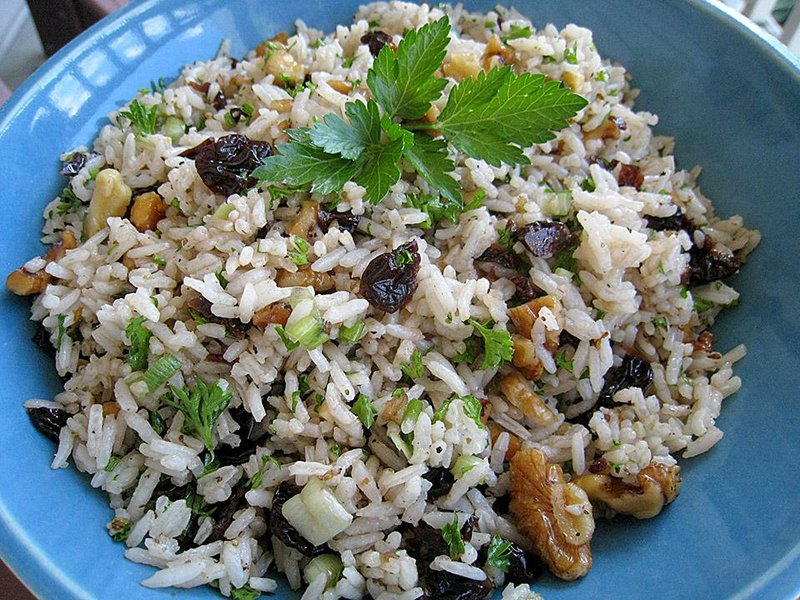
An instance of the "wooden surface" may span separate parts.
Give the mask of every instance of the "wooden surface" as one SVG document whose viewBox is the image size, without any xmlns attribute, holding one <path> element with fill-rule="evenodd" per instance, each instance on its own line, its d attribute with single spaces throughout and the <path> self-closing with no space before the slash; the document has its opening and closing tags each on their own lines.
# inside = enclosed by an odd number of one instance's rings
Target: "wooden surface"
<svg viewBox="0 0 800 600">
<path fill-rule="evenodd" d="M 0 598 L 7 600 L 35 600 L 35 598 L 2 562 L 0 562 Z"/>
</svg>

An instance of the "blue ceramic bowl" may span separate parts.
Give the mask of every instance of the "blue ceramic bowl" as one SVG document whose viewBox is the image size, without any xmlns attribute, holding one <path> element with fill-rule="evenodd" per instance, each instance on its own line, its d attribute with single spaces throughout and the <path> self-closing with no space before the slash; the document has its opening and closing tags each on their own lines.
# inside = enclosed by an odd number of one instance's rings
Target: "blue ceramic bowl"
<svg viewBox="0 0 800 600">
<path fill-rule="evenodd" d="M 725 314 L 716 329 L 721 349 L 744 341 L 751 352 L 736 370 L 745 382 L 740 392 L 728 400 L 719 423 L 727 435 L 709 454 L 684 463 L 684 487 L 678 502 L 658 518 L 647 521 L 624 519 L 600 524 L 593 543 L 595 566 L 586 578 L 570 585 L 545 576 L 536 586 L 548 599 L 588 598 L 795 598 L 800 590 L 800 475 L 796 459 L 800 406 L 795 379 L 799 372 L 800 316 L 798 222 L 800 218 L 800 64 L 781 47 L 722 6 L 697 0 L 515 0 L 514 4 L 537 24 L 574 22 L 592 29 L 601 54 L 627 66 L 642 92 L 637 107 L 660 115 L 659 131 L 677 137 L 677 156 L 682 167 L 704 166 L 702 186 L 722 214 L 742 214 L 747 225 L 762 230 L 765 239 L 734 284 L 742 293 L 742 306 Z M 226 0 L 146 0 L 129 6 L 79 37 L 35 74 L 0 113 L 0 230 L 3 238 L 0 271 L 5 274 L 42 250 L 38 240 L 42 208 L 65 183 L 57 174 L 59 152 L 92 141 L 108 113 L 156 78 L 175 78 L 183 64 L 213 56 L 222 38 L 229 38 L 237 55 L 300 18 L 325 30 L 350 19 L 358 2 Z M 137 583 L 152 571 L 124 560 L 121 546 L 109 539 L 104 526 L 112 514 L 105 501 L 76 470 L 49 470 L 53 446 L 30 426 L 21 403 L 31 397 L 50 397 L 59 387 L 51 363 L 29 342 L 34 329 L 28 318 L 28 302 L 1 291 L 2 332 L 0 368 L 3 382 L 0 405 L 0 553 L 37 595 L 46 598 L 217 598 L 211 589 L 178 592 L 145 590 Z M 465 1 L 470 8 L 491 9 L 494 0 Z"/>
</svg>

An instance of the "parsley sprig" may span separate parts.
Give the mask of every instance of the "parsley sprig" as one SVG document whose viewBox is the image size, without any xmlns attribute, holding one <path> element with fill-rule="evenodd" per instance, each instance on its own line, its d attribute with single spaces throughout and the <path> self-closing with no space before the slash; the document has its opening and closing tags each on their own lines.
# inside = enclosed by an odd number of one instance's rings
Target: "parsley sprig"
<svg viewBox="0 0 800 600">
<path fill-rule="evenodd" d="M 120 112 L 119 116 L 127 118 L 137 135 L 144 136 L 155 134 L 158 129 L 160 115 L 159 114 L 159 105 L 151 105 L 150 107 L 140 104 L 139 99 L 134 99 L 129 105 L 129 110 Z"/>
<path fill-rule="evenodd" d="M 353 180 L 365 188 L 367 201 L 377 205 L 401 176 L 401 162 L 404 158 L 444 201 L 442 209 L 432 207 L 434 212 L 451 218 L 452 204 L 463 209 L 460 185 L 452 174 L 456 166 L 451 156 L 453 149 L 496 166 L 503 162 L 514 165 L 530 163 L 522 150 L 533 144 L 546 142 L 587 104 L 586 100 L 546 76 L 527 73 L 517 76 L 510 67 L 497 68 L 463 80 L 453 87 L 443 110 L 435 122 L 423 121 L 433 102 L 440 99 L 448 80 L 437 76 L 445 57 L 449 41 L 450 23 L 446 16 L 439 20 L 408 32 L 395 51 L 388 45 L 381 50 L 368 73 L 367 84 L 373 97 L 366 102 L 358 100 L 347 103 L 344 108 L 346 119 L 331 113 L 314 126 L 286 131 L 291 141 L 278 146 L 279 154 L 267 158 L 253 174 L 258 180 L 294 186 L 310 186 L 311 192 L 326 194 L 338 192 L 348 180 Z"/>
</svg>

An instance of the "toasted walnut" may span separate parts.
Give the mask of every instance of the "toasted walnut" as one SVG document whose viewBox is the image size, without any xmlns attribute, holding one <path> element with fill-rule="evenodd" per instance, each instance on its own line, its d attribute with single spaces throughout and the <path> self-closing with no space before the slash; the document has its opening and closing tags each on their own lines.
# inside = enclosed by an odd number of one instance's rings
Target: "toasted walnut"
<svg viewBox="0 0 800 600">
<path fill-rule="evenodd" d="M 501 391 L 509 403 L 521 410 L 526 417 L 542 427 L 554 424 L 557 420 L 557 416 L 538 395 L 534 393 L 526 379 L 518 371 L 512 371 L 500 380 Z"/>
<path fill-rule="evenodd" d="M 528 380 L 535 381 L 540 379 L 544 371 L 544 367 L 540 359 L 536 356 L 534 343 L 531 340 L 518 334 L 512 334 L 513 348 L 513 364 Z"/>
<path fill-rule="evenodd" d="M 276 303 L 267 306 L 260 310 L 255 312 L 252 319 L 253 325 L 263 330 L 270 324 L 277 324 L 285 326 L 291 313 L 291 306 L 281 303 Z"/>
<path fill-rule="evenodd" d="M 508 313 L 512 321 L 521 335 L 530 339 L 531 330 L 542 308 L 547 308 L 557 317 L 562 313 L 562 306 L 559 300 L 555 296 L 547 295 L 537 298 L 535 298 L 522 305 L 509 309 Z M 557 351 L 559 344 L 560 329 L 546 331 L 545 338 L 545 347 L 552 353 Z"/>
<path fill-rule="evenodd" d="M 330 80 L 326 83 L 333 89 L 338 92 L 342 94 L 347 95 L 352 91 L 352 85 L 346 81 L 338 80 Z"/>
<path fill-rule="evenodd" d="M 476 77 L 481 72 L 482 67 L 477 57 L 472 54 L 465 53 L 463 54 L 455 54 L 449 57 L 445 62 L 442 68 L 445 75 L 459 81 L 463 79 Z"/>
<path fill-rule="evenodd" d="M 289 99 L 283 99 L 279 100 L 273 100 L 269 105 L 270 110 L 273 110 L 279 112 L 291 112 L 293 105 L 293 101 Z"/>
<path fill-rule="evenodd" d="M 521 447 L 521 443 L 518 437 L 509 432 L 509 444 L 505 456 L 505 460 L 512 460 Z M 488 427 L 491 435 L 492 445 L 496 444 L 498 438 L 502 433 L 507 431 L 501 426 L 493 421 L 488 421 Z"/>
<path fill-rule="evenodd" d="M 487 72 L 496 67 L 500 67 L 514 62 L 515 54 L 514 49 L 504 44 L 497 35 L 493 35 L 487 44 L 481 60 L 483 68 Z"/>
<path fill-rule="evenodd" d="M 701 332 L 693 343 L 693 347 L 695 351 L 699 351 L 712 352 L 715 341 L 715 336 L 710 331 L 706 330 Z"/>
<path fill-rule="evenodd" d="M 124 181 L 120 172 L 114 169 L 104 169 L 98 173 L 85 224 L 85 234 L 90 237 L 107 226 L 107 218 L 124 216 L 130 203 L 132 195 L 131 189 Z"/>
<path fill-rule="evenodd" d="M 567 71 L 563 73 L 562 78 L 563 83 L 568 87 L 574 92 L 578 92 L 582 87 L 584 83 L 584 78 L 580 73 L 570 72 L 572 71 Z"/>
<path fill-rule="evenodd" d="M 282 85 L 285 87 L 289 87 L 297 85 L 303 82 L 305 77 L 305 66 L 297 61 L 283 46 L 279 45 L 266 56 L 265 67 L 266 72 L 274 76 L 276 85 Z"/>
<path fill-rule="evenodd" d="M 584 140 L 600 139 L 604 140 L 611 139 L 618 139 L 620 135 L 620 131 L 626 129 L 627 125 L 623 119 L 618 117 L 607 117 L 597 128 L 584 132 Z"/>
<path fill-rule="evenodd" d="M 311 201 L 305 201 L 301 203 L 301 209 L 288 226 L 288 233 L 295 236 L 308 240 L 311 229 L 317 224 L 318 216 L 318 203 Z"/>
<path fill-rule="evenodd" d="M 102 403 L 103 415 L 106 416 L 110 415 L 115 416 L 119 413 L 120 409 L 119 404 L 115 401 L 110 401 Z"/>
<path fill-rule="evenodd" d="M 155 230 L 159 221 L 165 217 L 167 206 L 159 194 L 155 192 L 148 192 L 138 196 L 135 200 L 131 209 L 130 219 L 132 223 L 138 231 L 142 232 Z"/>
<path fill-rule="evenodd" d="M 404 393 L 400 393 L 396 395 L 392 395 L 388 401 L 385 404 L 379 416 L 379 422 L 382 424 L 393 422 L 399 424 L 401 423 L 402 416 L 408 403 L 408 396 Z"/>
<path fill-rule="evenodd" d="M 305 268 L 295 272 L 291 272 L 283 269 L 278 269 L 275 280 L 276 284 L 280 287 L 303 287 L 312 286 L 316 292 L 322 292 L 329 291 L 335 288 L 335 283 L 331 275 L 327 273 L 313 271 L 307 268 Z"/>
<path fill-rule="evenodd" d="M 7 278 L 6 285 L 8 290 L 17 295 L 24 296 L 38 294 L 44 291 L 47 286 L 52 280 L 52 276 L 42 269 L 35 273 L 30 273 L 22 267 L 12 272 Z M 65 256 L 66 251 L 77 247 L 77 241 L 71 230 L 63 230 L 61 234 L 61 243 L 51 246 L 43 257 L 48 263 L 59 260 Z"/>
<path fill-rule="evenodd" d="M 592 564 L 590 541 L 594 531 L 594 522 L 591 505 L 584 490 L 571 483 L 565 483 L 560 465 L 549 464 L 541 451 L 529 447 L 517 452 L 511 462 L 510 479 L 510 510 L 517 520 L 518 529 L 532 541 L 535 551 L 544 561 L 554 575 L 565 580 L 574 580 L 587 574 Z"/>
<path fill-rule="evenodd" d="M 670 503 L 679 495 L 681 482 L 680 469 L 677 465 L 669 466 L 661 464 L 652 464 L 638 473 L 636 484 L 628 483 L 607 473 L 588 473 L 574 478 L 572 482 L 584 490 L 592 502 L 602 502 L 616 512 L 631 515 L 640 519 L 651 518 L 660 513 L 664 506 Z"/>
</svg>

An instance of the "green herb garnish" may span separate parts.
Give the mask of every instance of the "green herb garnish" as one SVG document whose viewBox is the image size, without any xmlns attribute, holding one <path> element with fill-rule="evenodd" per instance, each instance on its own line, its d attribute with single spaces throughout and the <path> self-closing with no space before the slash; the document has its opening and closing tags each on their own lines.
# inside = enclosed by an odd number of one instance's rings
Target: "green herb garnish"
<svg viewBox="0 0 800 600">
<path fill-rule="evenodd" d="M 658 316 L 660 317 L 653 318 L 652 321 L 653 325 L 654 325 L 661 328 L 666 329 L 668 328 L 668 322 L 666 318 L 662 316 Z"/>
<path fill-rule="evenodd" d="M 181 361 L 171 354 L 165 354 L 146 370 L 144 374 L 136 380 L 145 383 L 150 393 L 154 392 L 168 381 L 180 369 L 182 365 Z"/>
<path fill-rule="evenodd" d="M 130 348 L 126 360 L 130 364 L 133 371 L 141 371 L 147 369 L 148 359 L 149 341 L 153 334 L 142 325 L 147 319 L 143 316 L 131 318 L 125 330 L 125 335 L 130 341 Z"/>
<path fill-rule="evenodd" d="M 456 559 L 464 553 L 465 549 L 464 541 L 462 537 L 457 514 L 454 514 L 452 522 L 445 525 L 442 529 L 442 536 L 445 542 L 448 544 L 450 557 L 452 559 Z"/>
<path fill-rule="evenodd" d="M 214 446 L 212 433 L 217 420 L 229 403 L 232 397 L 232 393 L 228 388 L 228 383 L 221 379 L 210 387 L 201 380 L 197 379 L 194 387 L 181 389 L 174 386 L 169 386 L 173 396 L 166 395 L 163 400 L 166 404 L 183 412 L 186 418 L 187 425 L 201 436 L 205 445 L 213 458 L 214 454 Z"/>
<path fill-rule="evenodd" d="M 358 398 L 351 408 L 351 412 L 357 417 L 364 427 L 366 429 L 370 429 L 374 422 L 377 415 L 377 411 L 372 402 L 368 397 L 363 394 L 359 394 Z"/>
<path fill-rule="evenodd" d="M 515 24 L 511 24 L 508 32 L 500 36 L 501 41 L 505 44 L 507 44 L 509 40 L 530 37 L 534 34 L 529 26 L 522 26 Z"/>
<path fill-rule="evenodd" d="M 368 74 L 367 82 L 373 98 L 367 102 L 353 101 L 345 105 L 346 120 L 334 114 L 327 115 L 313 127 L 288 130 L 290 142 L 278 146 L 278 154 L 267 158 L 253 174 L 259 180 L 296 186 L 311 185 L 311 192 L 326 194 L 338 192 L 350 179 L 366 188 L 366 200 L 378 204 L 401 175 L 400 162 L 404 158 L 432 188 L 451 203 L 462 204 L 460 185 L 450 174 L 455 166 L 450 156 L 450 147 L 496 166 L 502 164 L 529 164 L 522 148 L 553 139 L 553 131 L 563 128 L 588 102 L 554 81 L 548 81 L 544 75 L 517 74 L 509 67 L 497 68 L 474 79 L 465 79 L 453 88 L 437 121 L 432 123 L 419 121 L 444 91 L 447 80 L 437 76 L 444 59 L 449 41 L 450 23 L 446 17 L 408 32 L 395 51 L 388 45 L 381 50 Z M 423 131 L 435 131 L 440 137 L 432 138 Z"/>
<path fill-rule="evenodd" d="M 510 565 L 509 559 L 511 552 L 511 542 L 505 540 L 499 536 L 493 535 L 488 550 L 486 566 L 494 568 L 503 571 L 507 571 Z"/>
<path fill-rule="evenodd" d="M 468 321 L 483 338 L 484 342 L 484 358 L 481 367 L 483 370 L 496 368 L 505 362 L 511 361 L 513 357 L 513 345 L 510 333 L 506 330 L 499 330 L 491 329 L 488 325 L 483 325 L 472 319 Z"/>
<path fill-rule="evenodd" d="M 129 122 L 138 136 L 145 136 L 155 134 L 158 128 L 159 114 L 159 105 L 154 105 L 147 107 L 139 103 L 138 99 L 134 99 L 129 105 L 129 110 L 120 112 L 119 116 L 126 118 Z"/>
<path fill-rule="evenodd" d="M 418 349 L 415 349 L 408 363 L 403 363 L 400 368 L 404 375 L 413 381 L 423 377 L 425 372 L 425 368 L 422 362 L 422 355 Z"/>
<path fill-rule="evenodd" d="M 295 263 L 293 264 L 300 266 L 308 263 L 308 256 L 307 254 L 310 247 L 309 243 L 305 240 L 297 236 L 292 236 L 291 241 L 297 251 L 289 251 L 288 254 L 289 258 Z"/>
<path fill-rule="evenodd" d="M 354 344 L 360 341 L 366 334 L 366 323 L 362 320 L 357 320 L 354 324 L 348 327 L 344 326 L 340 327 L 338 337 L 339 340 L 345 343 Z"/>
</svg>

